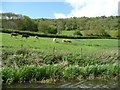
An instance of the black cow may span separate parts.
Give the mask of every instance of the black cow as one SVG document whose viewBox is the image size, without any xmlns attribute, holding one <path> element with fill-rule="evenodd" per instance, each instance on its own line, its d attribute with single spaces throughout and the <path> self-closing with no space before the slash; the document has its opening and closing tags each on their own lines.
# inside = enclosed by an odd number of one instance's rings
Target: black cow
<svg viewBox="0 0 120 90">
<path fill-rule="evenodd" d="M 11 37 L 16 36 L 20 35 L 17 33 L 11 33 Z"/>
<path fill-rule="evenodd" d="M 23 33 L 22 38 L 25 37 L 26 39 L 30 36 L 28 34 L 24 34 Z"/>
</svg>

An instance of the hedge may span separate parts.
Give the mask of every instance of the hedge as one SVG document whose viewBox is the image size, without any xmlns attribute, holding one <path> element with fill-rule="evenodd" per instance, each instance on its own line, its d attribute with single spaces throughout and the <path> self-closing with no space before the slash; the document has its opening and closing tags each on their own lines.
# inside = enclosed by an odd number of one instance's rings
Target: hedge
<svg viewBox="0 0 120 90">
<path fill-rule="evenodd" d="M 27 34 L 31 36 L 45 37 L 54 38 L 61 38 L 74 39 L 119 39 L 117 38 L 110 37 L 100 36 L 71 36 L 63 35 L 49 34 L 43 34 L 36 32 L 26 31 L 14 30 L 10 29 L 6 29 L 0 28 L 0 32 L 7 33 L 12 33 L 13 32 L 21 34 L 19 35 L 26 34 Z"/>
</svg>

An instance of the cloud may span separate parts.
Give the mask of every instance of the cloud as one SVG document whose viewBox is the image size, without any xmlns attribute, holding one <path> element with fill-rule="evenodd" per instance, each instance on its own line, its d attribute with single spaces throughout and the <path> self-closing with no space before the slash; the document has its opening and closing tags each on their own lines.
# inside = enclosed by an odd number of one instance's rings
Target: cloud
<svg viewBox="0 0 120 90">
<path fill-rule="evenodd" d="M 61 15 L 60 18 L 73 17 L 84 17 L 82 16 L 90 17 L 103 16 L 103 15 L 107 16 L 114 15 L 118 15 L 118 4 L 119 0 L 65 0 L 65 4 L 66 3 L 70 4 L 72 8 L 71 12 L 65 15 L 66 14 L 60 13 L 61 14 L 57 13 L 59 14 L 55 13 L 55 18 L 59 18 L 59 15 Z"/>
</svg>

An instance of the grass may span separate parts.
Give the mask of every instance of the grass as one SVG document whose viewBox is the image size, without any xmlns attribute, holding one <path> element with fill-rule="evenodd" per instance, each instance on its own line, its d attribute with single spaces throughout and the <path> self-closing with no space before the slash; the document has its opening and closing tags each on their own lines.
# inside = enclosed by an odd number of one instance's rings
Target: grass
<svg viewBox="0 0 120 90">
<path fill-rule="evenodd" d="M 110 52 L 108 51 L 113 51 L 113 52 L 117 51 L 118 47 L 118 40 L 114 39 L 74 39 L 70 40 L 73 42 L 70 44 L 68 44 L 62 43 L 62 39 L 58 39 L 56 40 L 60 43 L 54 43 L 52 40 L 52 38 L 41 38 L 41 36 L 39 40 L 38 38 L 38 40 L 33 37 L 27 38 L 29 39 L 21 38 L 21 36 L 17 37 L 18 38 L 14 37 L 11 37 L 10 34 L 4 34 L 6 33 L 1 34 L 0 32 L 0 37 L 2 34 L 2 48 L 4 49 L 8 48 L 6 49 L 10 49 L 11 48 L 12 50 L 21 47 L 22 44 L 25 47 L 29 48 L 33 48 L 49 52 L 54 47 L 58 50 L 56 51 L 62 52 L 66 52 L 79 53 L 81 48 L 82 48 L 85 53 L 92 52 L 90 51 L 95 52 L 103 51 L 104 50 Z"/>
<path fill-rule="evenodd" d="M 21 36 L 15 37 L 11 37 L 10 34 L 0 33 L 0 36 L 2 36 L 1 46 L 2 48 L 2 67 L 3 67 L 2 71 L 4 83 L 8 83 L 8 84 L 16 82 L 19 83 L 36 81 L 45 82 L 54 82 L 58 80 L 76 79 L 80 80 L 84 78 L 86 79 L 99 77 L 102 78 L 113 78 L 118 76 L 118 72 L 120 68 L 118 65 L 118 61 L 120 58 L 118 54 L 118 47 L 119 49 L 118 40 L 116 39 L 71 39 L 72 43 L 61 43 L 62 39 L 58 39 L 56 40 L 60 43 L 54 43 L 51 38 L 42 38 L 36 39 L 33 37 L 27 38 L 29 39 L 21 38 Z"/>
<path fill-rule="evenodd" d="M 74 36 L 74 32 L 76 31 L 62 31 L 61 35 L 62 34 L 63 35 Z"/>
<path fill-rule="evenodd" d="M 94 78 L 98 77 L 98 76 L 102 78 L 106 78 L 117 77 L 118 73 L 118 72 L 120 69 L 120 67 L 118 67 L 118 64 L 114 64 L 98 65 L 94 65 L 82 67 L 76 66 L 77 65 L 68 66 L 64 68 L 60 65 L 56 64 L 52 65 L 48 65 L 42 66 L 37 67 L 33 65 L 34 66 L 26 66 L 22 67 L 15 69 L 17 68 L 3 68 L 2 72 L 3 76 L 4 83 L 6 83 L 10 84 L 14 82 L 14 83 L 17 82 L 17 83 L 30 82 L 40 81 L 49 79 L 53 79 L 51 81 L 57 82 L 56 81 L 56 80 L 60 80 L 64 78 L 65 79 L 77 79 Z M 114 69 L 116 70 L 111 70 L 110 68 Z"/>
</svg>

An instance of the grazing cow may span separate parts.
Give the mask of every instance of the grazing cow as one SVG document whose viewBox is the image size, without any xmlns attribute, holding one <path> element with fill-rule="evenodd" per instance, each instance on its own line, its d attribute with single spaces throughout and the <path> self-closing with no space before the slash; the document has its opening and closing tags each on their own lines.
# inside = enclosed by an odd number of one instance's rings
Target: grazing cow
<svg viewBox="0 0 120 90">
<path fill-rule="evenodd" d="M 11 33 L 11 37 L 16 36 L 20 35 L 17 33 Z"/>
<path fill-rule="evenodd" d="M 37 39 L 39 39 L 39 37 L 37 36 L 34 37 Z"/>
<path fill-rule="evenodd" d="M 67 40 L 68 43 L 73 43 L 69 40 Z"/>
<path fill-rule="evenodd" d="M 58 43 L 59 43 L 59 40 L 58 42 L 56 38 L 53 38 L 53 42 Z"/>
<path fill-rule="evenodd" d="M 66 42 L 66 40 L 64 39 L 62 39 L 62 43 Z"/>
<path fill-rule="evenodd" d="M 22 38 L 25 37 L 26 39 L 30 36 L 28 34 L 24 34 L 23 33 Z"/>
<path fill-rule="evenodd" d="M 64 39 L 61 41 L 64 43 L 72 43 L 72 41 Z"/>
<path fill-rule="evenodd" d="M 57 43 L 56 42 L 56 38 L 53 38 L 53 42 Z"/>
</svg>

